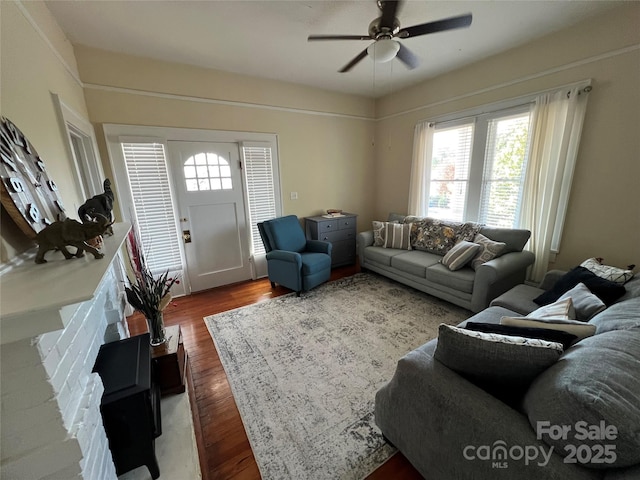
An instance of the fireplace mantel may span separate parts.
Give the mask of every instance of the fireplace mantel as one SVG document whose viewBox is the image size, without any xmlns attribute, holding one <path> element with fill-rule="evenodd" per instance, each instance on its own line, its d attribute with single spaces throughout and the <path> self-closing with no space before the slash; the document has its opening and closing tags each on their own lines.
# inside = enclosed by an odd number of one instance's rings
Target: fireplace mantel
<svg viewBox="0 0 640 480">
<path fill-rule="evenodd" d="M 104 388 L 99 375 L 92 372 L 99 349 L 103 343 L 127 337 L 129 333 L 124 315 L 126 304 L 122 286 L 124 278 L 119 251 L 130 229 L 129 223 L 114 224 L 114 235 L 104 238 L 103 259 L 94 259 L 92 255 L 66 260 L 60 252 L 48 252 L 46 264 L 35 264 L 33 256 L 0 275 L 2 299 L 0 307 L 0 357 L 2 390 L 0 477 L 28 479 L 67 478 L 117 480 L 100 412 L 100 404 Z"/>
<path fill-rule="evenodd" d="M 60 252 L 48 252 L 46 264 L 24 263 L 14 268 L 0 277 L 0 290 L 2 297 L 0 308 L 0 345 L 37 336 L 44 333 L 63 329 L 75 305 L 92 299 L 110 266 L 115 259 L 130 229 L 130 224 L 126 223 L 113 224 L 114 236 L 104 237 L 104 246 L 102 250 L 105 256 L 101 259 L 94 259 L 93 255 L 87 253 L 84 257 L 66 260 Z"/>
</svg>

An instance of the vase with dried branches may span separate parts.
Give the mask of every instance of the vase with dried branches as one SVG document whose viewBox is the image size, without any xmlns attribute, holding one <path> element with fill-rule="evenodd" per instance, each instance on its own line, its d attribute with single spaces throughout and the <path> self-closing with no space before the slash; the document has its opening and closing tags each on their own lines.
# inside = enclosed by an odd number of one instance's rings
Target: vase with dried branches
<svg viewBox="0 0 640 480">
<path fill-rule="evenodd" d="M 173 285 L 179 283 L 179 279 L 175 277 L 169 277 L 169 270 L 159 275 L 154 276 L 147 263 L 143 252 L 140 246 L 141 244 L 137 230 L 134 225 L 128 235 L 126 242 L 131 269 L 128 275 L 128 283 L 125 287 L 126 297 L 131 306 L 142 313 L 145 317 L 148 325 L 152 346 L 159 346 L 167 341 L 164 328 L 163 313 L 171 301 L 172 297 L 170 291 Z"/>
</svg>

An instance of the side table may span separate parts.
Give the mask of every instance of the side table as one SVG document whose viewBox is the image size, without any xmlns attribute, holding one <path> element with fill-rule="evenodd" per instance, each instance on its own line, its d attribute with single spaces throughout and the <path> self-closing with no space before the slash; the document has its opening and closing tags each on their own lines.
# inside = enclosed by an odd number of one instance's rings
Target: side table
<svg viewBox="0 0 640 480">
<path fill-rule="evenodd" d="M 188 356 L 184 346 L 181 330 L 179 325 L 166 327 L 166 335 L 168 340 L 165 344 L 151 348 L 151 355 L 154 368 L 154 373 L 161 392 L 162 396 L 175 393 L 181 393 L 185 391 L 185 378 Z"/>
</svg>

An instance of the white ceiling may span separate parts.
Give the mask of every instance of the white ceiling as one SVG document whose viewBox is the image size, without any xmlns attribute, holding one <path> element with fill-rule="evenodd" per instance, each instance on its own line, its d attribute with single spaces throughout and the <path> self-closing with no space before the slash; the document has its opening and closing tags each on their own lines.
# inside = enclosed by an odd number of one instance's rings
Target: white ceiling
<svg viewBox="0 0 640 480">
<path fill-rule="evenodd" d="M 564 1 L 434 1 L 408 0 L 401 6 L 397 15 L 402 28 L 466 13 L 473 13 L 473 24 L 468 28 L 399 40 L 419 57 L 421 65 L 410 71 L 397 59 L 385 64 L 375 64 L 367 57 L 347 73 L 337 71 L 368 46 L 368 41 L 336 41 L 306 42 L 309 34 L 367 34 L 369 24 L 380 13 L 374 0 L 341 1 L 307 0 L 277 1 L 273 0 L 143 1 L 92 0 L 88 1 L 48 0 L 46 4 L 72 43 L 118 52 L 302 84 L 334 91 L 378 97 L 519 45 L 599 14 L 622 3 L 615 1 Z"/>
</svg>

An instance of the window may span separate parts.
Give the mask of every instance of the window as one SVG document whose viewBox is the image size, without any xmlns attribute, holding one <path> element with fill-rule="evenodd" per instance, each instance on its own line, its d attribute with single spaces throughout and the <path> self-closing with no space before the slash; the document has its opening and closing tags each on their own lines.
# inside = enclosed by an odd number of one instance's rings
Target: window
<svg viewBox="0 0 640 480">
<path fill-rule="evenodd" d="M 531 108 L 527 105 L 513 109 L 476 116 L 463 121 L 447 122 L 434 126 L 428 189 L 428 205 L 423 209 L 431 217 L 457 221 L 473 221 L 497 227 L 513 228 L 519 225 L 524 179 L 528 154 L 528 136 Z"/>
<path fill-rule="evenodd" d="M 431 216 L 459 221 L 463 220 L 466 202 L 470 169 L 471 151 L 473 132 L 473 123 L 456 127 L 442 128 L 434 136 L 429 202 L 429 211 Z"/>
<path fill-rule="evenodd" d="M 215 153 L 208 152 L 208 153 L 203 152 L 188 158 L 184 164 L 184 174 L 187 191 L 222 190 L 228 190 L 233 188 L 231 174 L 231 170 L 227 159 L 221 157 Z"/>
<path fill-rule="evenodd" d="M 516 226 L 519 218 L 527 155 L 529 119 L 529 113 L 491 119 L 489 120 L 485 155 L 479 221 L 485 224 L 493 226 L 511 228 Z"/>
<path fill-rule="evenodd" d="M 182 263 L 168 177 L 164 145 L 160 143 L 121 143 L 128 178 L 131 192 L 135 220 L 141 237 L 142 248 L 151 272 L 155 275 L 168 271 L 173 272 L 182 270 Z"/>
<path fill-rule="evenodd" d="M 249 221 L 251 228 L 251 254 L 256 255 L 262 255 L 266 253 L 257 227 L 257 223 L 277 217 L 275 182 L 271 147 L 267 145 L 243 143 L 242 150 L 245 177 L 247 186 L 248 198 Z"/>
</svg>

